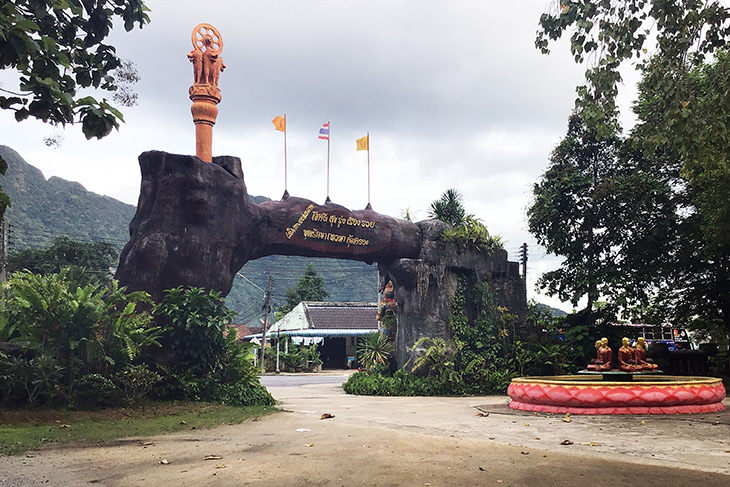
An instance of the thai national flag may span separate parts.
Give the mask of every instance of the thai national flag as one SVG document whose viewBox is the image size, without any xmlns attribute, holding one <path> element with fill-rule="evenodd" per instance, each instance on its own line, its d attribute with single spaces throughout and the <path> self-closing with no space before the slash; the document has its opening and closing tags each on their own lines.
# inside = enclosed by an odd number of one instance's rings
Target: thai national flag
<svg viewBox="0 0 730 487">
<path fill-rule="evenodd" d="M 322 127 L 319 131 L 319 139 L 328 140 L 329 140 L 330 129 L 329 126 L 329 122 L 325 123 L 324 123 Z"/>
</svg>

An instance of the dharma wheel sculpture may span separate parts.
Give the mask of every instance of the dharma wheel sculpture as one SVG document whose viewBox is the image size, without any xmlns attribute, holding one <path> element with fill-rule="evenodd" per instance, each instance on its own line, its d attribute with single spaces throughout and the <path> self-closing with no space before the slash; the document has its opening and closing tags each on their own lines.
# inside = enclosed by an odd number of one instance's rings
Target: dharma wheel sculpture
<svg viewBox="0 0 730 487">
<path fill-rule="evenodd" d="M 218 84 L 220 74 L 226 67 L 220 55 L 223 48 L 223 39 L 219 32 L 212 26 L 202 22 L 192 31 L 192 40 L 193 48 L 188 55 L 188 58 L 193 65 L 194 83 L 189 89 L 189 96 L 193 102 L 191 110 L 196 128 L 196 156 L 206 162 L 212 162 L 212 131 L 215 124 L 218 112 L 218 103 L 223 99 Z"/>
</svg>

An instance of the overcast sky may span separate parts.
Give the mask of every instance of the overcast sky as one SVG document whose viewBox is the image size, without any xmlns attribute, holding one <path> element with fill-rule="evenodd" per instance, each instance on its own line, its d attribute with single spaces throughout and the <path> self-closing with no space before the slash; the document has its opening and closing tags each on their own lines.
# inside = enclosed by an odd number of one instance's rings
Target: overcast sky
<svg viewBox="0 0 730 487">
<path fill-rule="evenodd" d="M 541 55 L 533 46 L 539 17 L 552 3 L 548 0 L 493 1 L 489 0 L 333 1 L 149 0 L 151 24 L 128 33 L 118 28 L 111 37 L 120 57 L 134 60 L 142 79 L 134 88 L 139 94 L 139 106 L 124 110 L 126 124 L 101 141 L 86 141 L 79 127 L 66 127 L 61 148 L 45 148 L 41 138 L 54 132 L 52 127 L 31 120 L 17 124 L 10 113 L 0 113 L 0 143 L 11 146 L 48 177 L 53 175 L 79 182 L 89 190 L 137 205 L 140 177 L 137 155 L 150 149 L 193 155 L 196 147 L 187 88 L 192 84 L 192 68 L 186 56 L 191 49 L 191 31 L 204 21 L 219 29 L 224 41 L 222 56 L 227 67 L 218 84 L 224 95 L 214 133 L 213 154 L 240 156 L 249 193 L 279 199 L 283 191 L 283 136 L 270 121 L 286 113 L 290 194 L 323 203 L 326 195 L 326 142 L 316 138 L 321 124 L 331 120 L 331 199 L 351 209 L 363 209 L 367 202 L 366 152 L 355 150 L 355 140 L 370 132 L 373 210 L 398 217 L 408 207 L 418 220 L 427 218 L 428 205 L 450 187 L 462 192 L 466 208 L 484 221 L 490 232 L 502 236 L 513 261 L 522 242 L 529 243 L 528 296 L 556 306 L 557 301 L 538 296 L 533 283 L 542 272 L 556 267 L 557 260 L 539 248 L 527 231 L 525 211 L 531 201 L 531 188 L 547 167 L 549 155 L 565 133 L 577 86 L 581 83 L 585 67 L 574 64 L 565 43 L 554 46 L 551 56 Z M 0 73 L 4 88 L 14 89 L 11 75 Z"/>
</svg>

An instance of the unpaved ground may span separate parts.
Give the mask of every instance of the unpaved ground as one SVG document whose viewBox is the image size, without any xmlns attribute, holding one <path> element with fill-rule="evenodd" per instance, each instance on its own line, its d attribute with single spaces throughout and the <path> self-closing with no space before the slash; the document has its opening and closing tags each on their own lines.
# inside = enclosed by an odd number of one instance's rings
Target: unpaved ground
<svg viewBox="0 0 730 487">
<path fill-rule="evenodd" d="M 466 486 L 470 485 L 557 486 L 730 486 L 730 414 L 662 417 L 573 417 L 569 424 L 562 417 L 517 413 L 506 408 L 506 398 L 382 398 L 346 396 L 337 385 L 325 384 L 300 387 L 270 387 L 271 392 L 281 401 L 284 412 L 239 425 L 149 438 L 135 438 L 98 446 L 69 446 L 44 449 L 22 457 L 0 458 L 0 487 L 45 485 L 70 486 L 93 484 L 108 486 L 227 486 L 250 485 L 285 486 Z M 320 420 L 322 413 L 332 413 L 335 418 Z M 216 455 L 223 458 L 205 460 L 206 455 Z M 571 440 L 573 445 L 561 445 L 562 440 Z"/>
</svg>

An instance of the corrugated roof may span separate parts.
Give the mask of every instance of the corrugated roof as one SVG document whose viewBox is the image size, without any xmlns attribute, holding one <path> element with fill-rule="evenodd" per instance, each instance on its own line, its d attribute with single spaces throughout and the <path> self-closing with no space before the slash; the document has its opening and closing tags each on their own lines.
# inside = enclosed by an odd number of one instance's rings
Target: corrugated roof
<svg viewBox="0 0 730 487">
<path fill-rule="evenodd" d="M 337 329 L 341 330 L 354 329 L 368 329 L 377 330 L 377 303 L 341 303 L 319 302 L 305 302 L 305 311 L 309 322 L 312 328 L 319 329 Z"/>
</svg>

